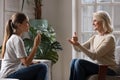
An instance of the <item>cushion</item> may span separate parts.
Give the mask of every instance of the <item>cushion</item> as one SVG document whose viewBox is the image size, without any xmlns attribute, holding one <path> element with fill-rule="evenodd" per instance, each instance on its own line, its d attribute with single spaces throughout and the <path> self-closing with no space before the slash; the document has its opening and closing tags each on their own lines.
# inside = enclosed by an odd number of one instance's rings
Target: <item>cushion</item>
<svg viewBox="0 0 120 80">
<path fill-rule="evenodd" d="M 120 80 L 120 76 L 108 76 L 107 74 L 106 79 L 107 80 Z M 88 80 L 98 80 L 98 75 L 97 74 L 95 75 L 90 76 Z"/>
<path fill-rule="evenodd" d="M 118 65 L 120 65 L 120 46 L 116 46 L 115 55 L 115 59 Z"/>
<path fill-rule="evenodd" d="M 119 66 L 118 73 L 120 75 L 120 46 L 116 46 L 115 53 L 115 58 L 116 62 Z M 120 76 L 109 76 L 107 74 L 106 79 L 107 80 L 120 80 Z M 96 74 L 91 76 L 87 79 L 90 80 L 98 80 L 98 75 Z"/>
<path fill-rule="evenodd" d="M 116 62 L 119 66 L 118 73 L 119 76 L 120 74 L 120 46 L 117 46 L 115 52 L 115 58 Z"/>
</svg>

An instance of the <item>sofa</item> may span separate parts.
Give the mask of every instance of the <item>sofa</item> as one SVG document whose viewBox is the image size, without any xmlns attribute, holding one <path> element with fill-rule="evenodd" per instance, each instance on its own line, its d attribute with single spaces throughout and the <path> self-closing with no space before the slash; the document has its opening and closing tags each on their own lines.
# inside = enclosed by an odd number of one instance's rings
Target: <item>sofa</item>
<svg viewBox="0 0 120 80">
<path fill-rule="evenodd" d="M 88 79 L 89 80 L 120 80 L 120 46 L 117 46 L 115 52 L 115 58 L 116 62 L 119 66 L 119 70 L 118 75 L 114 76 L 110 76 L 103 73 L 101 73 L 102 75 L 103 76 L 99 78 L 100 74 L 91 75 Z M 104 77 L 106 78 L 103 78 Z"/>
</svg>

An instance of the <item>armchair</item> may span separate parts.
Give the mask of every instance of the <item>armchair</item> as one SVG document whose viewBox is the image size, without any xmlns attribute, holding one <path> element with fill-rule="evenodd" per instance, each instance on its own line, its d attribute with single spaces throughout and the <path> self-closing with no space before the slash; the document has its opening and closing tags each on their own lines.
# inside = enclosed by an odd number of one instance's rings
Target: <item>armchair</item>
<svg viewBox="0 0 120 80">
<path fill-rule="evenodd" d="M 120 68 L 119 69 L 119 74 L 115 76 L 112 76 L 106 75 L 107 69 L 109 65 L 101 65 L 99 66 L 99 70 L 98 74 L 92 75 L 87 79 L 90 80 L 120 80 Z M 116 61 L 119 66 L 120 67 L 120 46 L 118 46 L 117 48 L 116 46 L 115 57 Z"/>
</svg>

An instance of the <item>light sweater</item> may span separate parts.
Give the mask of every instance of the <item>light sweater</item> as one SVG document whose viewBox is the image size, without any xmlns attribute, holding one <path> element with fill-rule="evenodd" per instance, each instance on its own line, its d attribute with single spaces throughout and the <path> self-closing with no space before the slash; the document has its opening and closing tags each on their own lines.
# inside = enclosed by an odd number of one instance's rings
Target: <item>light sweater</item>
<svg viewBox="0 0 120 80">
<path fill-rule="evenodd" d="M 97 62 L 97 64 L 104 64 L 111 65 L 108 67 L 115 71 L 117 70 L 118 66 L 116 63 L 115 58 L 115 54 L 114 56 L 115 52 L 115 40 L 114 35 L 110 34 L 106 34 L 102 36 L 96 35 L 92 36 L 89 40 L 84 43 L 82 44 L 84 45 L 74 46 L 74 49 L 79 52 L 81 51 L 85 54 L 90 58 L 93 60 L 96 60 Z"/>
</svg>

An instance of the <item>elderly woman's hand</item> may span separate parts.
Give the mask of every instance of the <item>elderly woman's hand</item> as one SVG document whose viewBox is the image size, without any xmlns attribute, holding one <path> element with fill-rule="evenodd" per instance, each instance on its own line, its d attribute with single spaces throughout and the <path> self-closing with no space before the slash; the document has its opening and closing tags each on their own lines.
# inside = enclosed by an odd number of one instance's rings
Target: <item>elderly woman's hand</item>
<svg viewBox="0 0 120 80">
<path fill-rule="evenodd" d="M 78 38 L 76 32 L 75 32 L 72 38 L 68 40 L 72 45 L 79 46 L 80 45 L 78 41 Z"/>
</svg>

